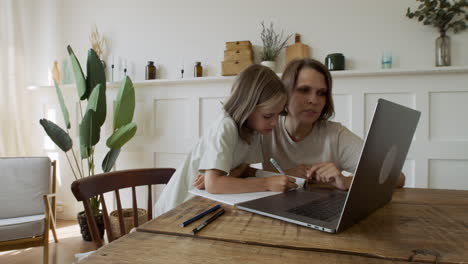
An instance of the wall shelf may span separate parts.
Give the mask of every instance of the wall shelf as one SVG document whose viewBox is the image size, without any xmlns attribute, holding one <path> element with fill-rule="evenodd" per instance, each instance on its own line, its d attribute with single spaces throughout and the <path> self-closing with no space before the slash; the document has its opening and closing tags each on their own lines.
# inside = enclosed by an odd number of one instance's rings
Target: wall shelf
<svg viewBox="0 0 468 264">
<path fill-rule="evenodd" d="M 437 67 L 422 69 L 402 69 L 396 68 L 392 69 L 360 70 L 331 71 L 333 78 L 342 78 L 365 77 L 393 76 L 422 75 L 449 74 L 468 73 L 468 66 L 450 66 L 448 67 Z M 213 76 L 211 77 L 188 78 L 184 79 L 162 79 L 139 81 L 133 82 L 136 87 L 142 87 L 166 85 L 197 84 L 223 82 L 233 82 L 236 76 Z M 39 86 L 30 86 L 27 88 L 31 90 L 48 88 L 52 88 L 55 86 L 44 85 Z M 116 82 L 111 83 L 107 82 L 107 88 L 117 88 L 120 83 Z M 65 89 L 76 86 L 73 84 L 69 84 L 65 85 L 60 85 L 61 88 Z M 281 76 L 281 72 L 277 74 Z"/>
</svg>

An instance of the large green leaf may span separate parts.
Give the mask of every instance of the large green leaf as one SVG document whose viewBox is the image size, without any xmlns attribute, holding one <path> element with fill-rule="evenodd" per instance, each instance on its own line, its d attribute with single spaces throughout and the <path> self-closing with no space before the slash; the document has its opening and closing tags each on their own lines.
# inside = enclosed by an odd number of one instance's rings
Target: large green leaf
<svg viewBox="0 0 468 264">
<path fill-rule="evenodd" d="M 98 143 L 100 138 L 100 128 L 97 124 L 95 111 L 91 110 L 87 110 L 80 125 L 80 145 L 87 148 L 90 148 Z"/>
<path fill-rule="evenodd" d="M 108 172 L 111 170 L 115 163 L 120 153 L 120 148 L 118 149 L 110 149 L 108 153 L 106 155 L 104 159 L 102 164 L 102 168 L 103 172 Z"/>
<path fill-rule="evenodd" d="M 40 119 L 40 123 L 43 127 L 45 131 L 47 134 L 51 139 L 59 148 L 65 152 L 69 151 L 72 147 L 73 144 L 71 139 L 69 135 L 61 128 L 51 121 L 50 121 L 46 119 Z"/>
<path fill-rule="evenodd" d="M 54 84 L 56 89 L 56 93 L 59 101 L 60 106 L 64 120 L 67 129 L 70 129 L 71 127 L 69 119 L 69 113 L 64 102 L 63 94 L 62 93 L 60 88 L 56 81 L 54 79 Z"/>
<path fill-rule="evenodd" d="M 84 145 L 81 145 L 80 143 L 80 151 L 81 159 L 85 159 L 89 157 L 90 155 L 90 151 L 92 150 L 88 147 Z"/>
<path fill-rule="evenodd" d="M 132 122 L 121 127 L 114 131 L 114 133 L 108 139 L 106 143 L 109 148 L 117 149 L 120 148 L 134 136 L 136 132 L 137 128 L 136 124 Z"/>
<path fill-rule="evenodd" d="M 70 45 L 67 48 L 70 58 L 73 70 L 79 98 L 81 99 L 79 100 L 85 100 L 87 97 L 86 91 L 87 89 L 86 82 L 81 66 L 72 49 Z"/>
<path fill-rule="evenodd" d="M 88 50 L 87 65 L 87 80 L 86 78 L 87 85 L 87 96 L 89 96 L 94 88 L 99 84 L 102 84 L 105 91 L 106 85 L 106 81 L 104 68 L 100 59 L 96 53 L 93 49 Z"/>
<path fill-rule="evenodd" d="M 116 100 L 116 106 L 114 116 L 114 130 L 115 130 L 125 125 L 130 123 L 132 121 L 135 108 L 135 93 L 133 85 L 131 80 L 127 75 L 122 82 L 120 87 L 118 93 Z"/>
<path fill-rule="evenodd" d="M 90 110 L 94 111 L 95 113 L 96 120 L 97 122 L 93 125 L 101 126 L 104 124 L 106 117 L 106 99 L 105 88 L 102 84 L 98 84 L 93 90 L 90 95 L 88 99 L 88 103 L 87 105 L 86 112 Z"/>
</svg>

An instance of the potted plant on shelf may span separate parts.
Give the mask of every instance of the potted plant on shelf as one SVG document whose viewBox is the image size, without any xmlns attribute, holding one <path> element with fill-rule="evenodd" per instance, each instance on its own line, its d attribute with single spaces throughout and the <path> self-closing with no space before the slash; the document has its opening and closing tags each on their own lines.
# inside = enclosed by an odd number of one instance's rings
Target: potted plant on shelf
<svg viewBox="0 0 468 264">
<path fill-rule="evenodd" d="M 263 48 L 260 54 L 261 64 L 271 68 L 274 72 L 276 67 L 276 60 L 281 50 L 285 47 L 287 42 L 292 35 L 292 34 L 283 39 L 283 31 L 279 34 L 275 32 L 272 21 L 267 29 L 262 20 L 261 25 L 262 26 L 261 39 L 263 44 Z"/>
<path fill-rule="evenodd" d="M 56 92 L 66 127 L 66 131 L 48 119 L 41 119 L 40 123 L 49 137 L 65 154 L 72 172 L 76 180 L 95 174 L 95 155 L 96 144 L 100 141 L 101 135 L 100 130 L 106 119 L 106 80 L 103 66 L 99 57 L 93 49 L 89 49 L 87 61 L 87 77 L 84 76 L 81 66 L 72 49 L 69 45 L 67 48 L 73 69 L 79 99 L 87 102 L 84 114 L 79 101 L 81 121 L 77 130 L 79 141 L 80 160 L 86 160 L 85 165 L 78 161 L 70 134 L 71 127 L 68 110 L 64 102 L 64 98 L 57 82 L 55 81 Z M 125 77 L 121 84 L 117 95 L 114 115 L 112 135 L 106 141 L 109 150 L 102 162 L 102 172 L 109 172 L 114 165 L 122 147 L 135 135 L 137 128 L 136 124 L 132 122 L 135 106 L 135 91 L 130 77 Z M 100 229 L 101 237 L 104 233 L 104 228 L 102 218 L 100 214 L 100 200 L 97 196 L 89 200 L 91 207 Z M 88 229 L 84 212 L 79 212 L 78 217 L 81 228 L 82 238 L 91 242 L 91 237 Z"/>
<path fill-rule="evenodd" d="M 467 27 L 466 21 L 468 21 L 468 16 L 465 9 L 468 7 L 468 0 L 456 0 L 452 1 L 444 0 L 415 0 L 421 3 L 415 12 L 411 12 L 410 8 L 407 9 L 406 16 L 411 19 L 416 18 L 425 25 L 430 25 L 436 27 L 441 35 L 436 39 L 435 56 L 436 66 L 451 66 L 450 57 L 450 39 L 447 33 L 452 28 L 455 34 L 466 29 Z"/>
</svg>

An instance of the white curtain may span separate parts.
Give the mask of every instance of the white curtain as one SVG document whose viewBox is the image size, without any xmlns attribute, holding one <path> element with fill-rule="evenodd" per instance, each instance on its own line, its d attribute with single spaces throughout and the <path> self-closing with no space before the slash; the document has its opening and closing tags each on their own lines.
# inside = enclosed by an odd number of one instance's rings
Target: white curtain
<svg viewBox="0 0 468 264">
<path fill-rule="evenodd" d="M 29 142 L 28 129 L 30 122 L 28 118 L 26 78 L 27 74 L 26 71 L 24 53 L 24 46 L 22 34 L 22 13 L 24 2 L 15 0 L 0 0 L 0 128 L 0 157 L 11 156 L 26 156 L 32 153 Z"/>
</svg>

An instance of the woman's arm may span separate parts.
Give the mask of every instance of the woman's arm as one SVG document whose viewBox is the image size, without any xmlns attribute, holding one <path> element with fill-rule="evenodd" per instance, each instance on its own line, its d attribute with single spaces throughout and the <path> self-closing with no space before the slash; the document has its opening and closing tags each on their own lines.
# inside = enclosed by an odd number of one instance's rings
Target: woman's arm
<svg viewBox="0 0 468 264">
<path fill-rule="evenodd" d="M 311 167 L 310 172 L 311 178 L 323 183 L 328 183 L 339 189 L 344 190 L 348 190 L 352 182 L 353 176 L 344 177 L 341 172 L 333 163 L 318 163 Z M 401 172 L 397 181 L 396 188 L 402 188 L 405 183 L 405 175 Z"/>
<path fill-rule="evenodd" d="M 228 176 L 222 171 L 214 169 L 210 170 L 205 170 L 204 181 L 207 192 L 215 194 L 226 193 L 241 193 L 248 192 L 271 191 L 283 192 L 293 188 L 297 188 L 294 178 L 288 177 L 283 175 L 281 176 L 274 176 L 266 178 L 240 178 Z"/>
</svg>

